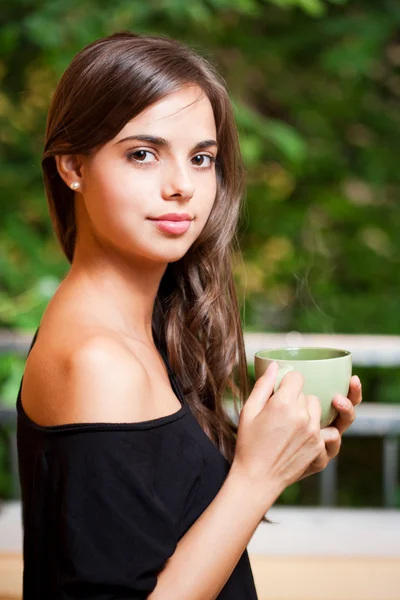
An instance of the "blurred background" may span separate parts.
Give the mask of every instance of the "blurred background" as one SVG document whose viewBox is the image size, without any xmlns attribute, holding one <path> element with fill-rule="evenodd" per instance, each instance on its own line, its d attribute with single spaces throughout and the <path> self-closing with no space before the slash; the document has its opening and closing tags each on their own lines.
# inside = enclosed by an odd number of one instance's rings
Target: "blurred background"
<svg viewBox="0 0 400 600">
<path fill-rule="evenodd" d="M 338 348 L 351 339 L 360 348 L 370 349 L 369 359 L 356 360 L 354 371 L 363 380 L 364 404 L 381 405 L 394 416 L 400 408 L 400 252 L 400 179 L 399 156 L 400 99 L 400 2 L 396 0 L 156 0 L 13 1 L 0 7 L 0 327 L 3 337 L 0 356 L 0 405 L 4 419 L 0 427 L 0 498 L 7 501 L 19 496 L 12 474 L 15 449 L 9 441 L 14 426 L 13 411 L 29 342 L 48 302 L 69 267 L 55 240 L 49 219 L 40 166 L 47 109 L 56 83 L 76 52 L 94 39 L 125 29 L 141 33 L 164 34 L 179 39 L 216 64 L 228 84 L 235 110 L 247 172 L 247 197 L 239 235 L 243 255 L 234 266 L 245 334 L 269 334 L 355 336 L 338 338 Z M 335 476 L 335 506 L 346 508 L 384 508 L 385 500 L 382 487 L 386 469 L 392 469 L 390 509 L 400 509 L 397 433 L 392 431 L 387 449 L 372 420 L 369 434 L 345 438 Z M 318 507 L 321 503 L 320 475 L 288 487 L 276 504 L 291 507 Z M 25 336 L 26 344 L 17 348 L 9 334 Z M 248 372 L 255 377 L 251 360 Z M 378 353 L 384 341 L 385 353 Z"/>
</svg>

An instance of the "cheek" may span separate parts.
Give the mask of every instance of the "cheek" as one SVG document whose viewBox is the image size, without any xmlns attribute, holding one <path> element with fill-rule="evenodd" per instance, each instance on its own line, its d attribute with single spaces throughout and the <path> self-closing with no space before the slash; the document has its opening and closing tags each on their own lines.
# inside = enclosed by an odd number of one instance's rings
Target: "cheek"
<svg viewBox="0 0 400 600">
<path fill-rule="evenodd" d="M 197 196 L 196 205 L 198 208 L 197 215 L 198 221 L 204 225 L 206 222 L 212 210 L 214 204 L 217 191 L 217 186 L 215 178 L 210 179 L 205 185 L 204 182 L 200 182 L 197 188 L 196 195 Z"/>
<path fill-rule="evenodd" d="M 117 227 L 125 228 L 135 223 L 135 219 L 142 222 L 146 215 L 146 200 L 154 196 L 154 182 L 149 177 L 139 176 L 131 169 L 127 166 L 115 167 L 94 175 L 86 198 L 89 214 L 94 223 L 108 230 Z"/>
</svg>

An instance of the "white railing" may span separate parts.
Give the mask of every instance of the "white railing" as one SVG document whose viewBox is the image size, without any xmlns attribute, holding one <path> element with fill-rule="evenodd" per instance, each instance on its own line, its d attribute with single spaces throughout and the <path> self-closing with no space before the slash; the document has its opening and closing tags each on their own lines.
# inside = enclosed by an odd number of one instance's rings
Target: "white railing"
<svg viewBox="0 0 400 600">
<path fill-rule="evenodd" d="M 318 334 L 302 334 L 298 332 L 291 332 L 279 334 L 245 333 L 245 344 L 247 360 L 251 365 L 254 361 L 254 355 L 258 350 L 294 346 L 307 346 L 328 347 L 345 349 L 351 351 L 355 373 L 358 366 L 369 367 L 400 367 L 400 336 L 378 335 Z M 356 420 L 344 436 L 378 436 L 383 438 L 383 490 L 384 506 L 393 507 L 396 503 L 398 472 L 400 427 L 400 397 L 397 404 L 371 403 L 362 403 L 356 410 L 357 416 Z M 321 481 L 320 502 L 322 506 L 334 506 L 336 502 L 337 476 L 337 465 L 340 455 L 319 475 Z"/>
<path fill-rule="evenodd" d="M 245 347 L 248 364 L 253 364 L 255 352 L 265 349 L 294 346 L 320 346 L 345 349 L 352 352 L 354 371 L 359 366 L 371 366 L 389 367 L 400 366 L 400 336 L 323 334 L 302 334 L 297 332 L 281 333 L 245 333 Z M 366 402 L 357 407 L 357 419 L 344 436 L 378 436 L 383 438 L 383 497 L 385 507 L 392 507 L 396 504 L 399 452 L 400 422 L 400 399 L 394 399 L 399 404 L 370 403 Z M 338 456 L 319 476 L 321 484 L 320 491 L 321 506 L 332 506 L 336 505 L 337 469 Z M 33 336 L 3 331 L 0 335 L 0 353 L 11 352 L 26 355 Z M 19 495 L 18 485 L 15 435 L 10 436 L 11 469 L 13 474 L 14 490 L 15 498 Z M 1 408 L 0 400 L 0 428 L 7 424 L 15 424 L 16 416 L 14 409 Z"/>
<path fill-rule="evenodd" d="M 352 353 L 353 364 L 357 366 L 380 366 L 387 367 L 400 366 L 400 336 L 378 335 L 319 334 L 304 334 L 293 332 L 279 334 L 273 333 L 245 333 L 245 342 L 247 359 L 249 363 L 254 361 L 254 353 L 263 349 L 293 346 L 313 346 L 338 348 L 348 350 Z"/>
</svg>

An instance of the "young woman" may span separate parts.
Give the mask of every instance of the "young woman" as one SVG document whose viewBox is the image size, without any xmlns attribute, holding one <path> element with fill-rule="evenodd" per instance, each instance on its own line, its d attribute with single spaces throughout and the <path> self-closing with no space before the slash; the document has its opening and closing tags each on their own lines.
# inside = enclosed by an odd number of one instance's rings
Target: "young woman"
<svg viewBox="0 0 400 600">
<path fill-rule="evenodd" d="M 301 375 L 287 374 L 277 393 L 273 394 L 277 366 L 273 364 L 248 396 L 246 360 L 231 265 L 243 190 L 243 170 L 232 110 L 224 82 L 208 62 L 174 40 L 122 32 L 89 44 L 74 58 L 58 84 L 49 110 L 42 166 L 51 217 L 60 245 L 72 266 L 45 311 L 31 347 L 18 397 L 18 444 L 24 532 L 24 600 L 105 600 L 149 598 L 153 600 L 249 600 L 257 597 L 246 548 L 253 533 L 281 492 L 294 481 L 321 470 L 339 451 L 341 434 L 354 419 L 354 405 L 361 401 L 360 386 L 353 377 L 348 399 L 334 399 L 340 415 L 334 425 L 321 431 L 319 399 L 303 395 Z M 242 407 L 238 430 L 223 409 L 223 395 L 228 389 Z"/>
</svg>

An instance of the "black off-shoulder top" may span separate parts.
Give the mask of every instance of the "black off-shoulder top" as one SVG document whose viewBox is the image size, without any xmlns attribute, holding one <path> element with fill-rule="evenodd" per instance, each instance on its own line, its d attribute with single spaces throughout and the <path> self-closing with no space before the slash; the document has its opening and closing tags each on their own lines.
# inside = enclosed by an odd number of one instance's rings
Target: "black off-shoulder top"
<svg viewBox="0 0 400 600">
<path fill-rule="evenodd" d="M 158 574 L 175 551 L 178 542 L 212 501 L 221 487 L 229 471 L 229 463 L 207 436 L 195 418 L 181 391 L 178 379 L 172 372 L 165 353 L 160 349 L 160 353 L 166 365 L 172 388 L 181 403 L 181 408 L 173 414 L 149 421 L 133 423 L 83 423 L 44 427 L 33 422 L 25 412 L 21 400 L 22 379 L 17 400 L 17 441 L 22 504 L 24 570 L 23 575 L 23 600 L 135 600 L 147 598 L 156 586 Z M 246 549 L 219 595 L 218 600 L 258 600 L 248 555 Z M 38 329 L 29 350 L 34 346 Z"/>
</svg>

